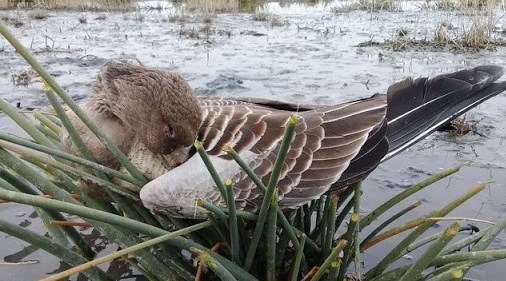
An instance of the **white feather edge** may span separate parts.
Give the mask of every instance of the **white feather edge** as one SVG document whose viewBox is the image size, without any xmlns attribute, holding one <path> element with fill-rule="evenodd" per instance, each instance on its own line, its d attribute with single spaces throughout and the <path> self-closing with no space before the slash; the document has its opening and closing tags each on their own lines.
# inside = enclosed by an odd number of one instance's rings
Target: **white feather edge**
<svg viewBox="0 0 506 281">
<path fill-rule="evenodd" d="M 201 218 L 206 218 L 205 209 L 198 207 L 195 203 L 197 199 L 207 200 L 210 195 L 219 192 L 215 186 L 213 181 L 200 156 L 195 154 L 183 164 L 156 178 L 145 185 L 140 192 L 140 197 L 145 207 L 153 211 L 164 213 L 173 216 Z M 220 178 L 223 179 L 232 178 L 241 171 L 236 161 L 223 159 L 216 156 L 209 156 Z M 250 151 L 246 151 L 240 154 L 241 158 L 248 163 L 254 160 L 258 155 Z"/>
</svg>

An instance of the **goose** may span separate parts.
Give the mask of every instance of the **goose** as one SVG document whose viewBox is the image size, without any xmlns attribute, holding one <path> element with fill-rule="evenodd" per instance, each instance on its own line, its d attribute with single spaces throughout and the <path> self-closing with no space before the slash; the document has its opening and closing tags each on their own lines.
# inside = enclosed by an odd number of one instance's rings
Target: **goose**
<svg viewBox="0 0 506 281">
<path fill-rule="evenodd" d="M 182 218 L 206 218 L 206 211 L 195 204 L 196 199 L 202 199 L 217 205 L 225 204 L 201 158 L 192 147 L 195 140 L 201 141 L 221 179 L 232 179 L 236 205 L 239 209 L 256 210 L 263 197 L 254 183 L 224 151 L 226 147 L 232 147 L 265 183 L 269 179 L 288 120 L 294 113 L 298 117 L 294 135 L 277 184 L 280 208 L 293 208 L 303 205 L 327 192 L 340 193 L 349 185 L 363 179 L 381 163 L 399 153 L 478 104 L 506 90 L 506 81 L 496 82 L 504 73 L 504 68 L 494 65 L 485 65 L 428 78 L 406 79 L 390 86 L 386 93 L 336 105 L 302 105 L 256 98 L 226 98 L 196 97 L 188 83 L 179 74 L 114 62 L 110 62 L 102 68 L 93 87 L 92 95 L 82 105 L 83 110 L 104 130 L 109 138 L 122 150 L 149 181 L 141 190 L 139 196 L 145 207 L 155 212 Z M 70 113 L 70 119 L 99 163 L 122 170 L 111 154 L 74 114 Z M 78 155 L 78 150 L 65 131 L 61 137 L 62 150 Z M 90 194 L 100 194 L 100 187 L 84 184 L 83 188 Z"/>
</svg>

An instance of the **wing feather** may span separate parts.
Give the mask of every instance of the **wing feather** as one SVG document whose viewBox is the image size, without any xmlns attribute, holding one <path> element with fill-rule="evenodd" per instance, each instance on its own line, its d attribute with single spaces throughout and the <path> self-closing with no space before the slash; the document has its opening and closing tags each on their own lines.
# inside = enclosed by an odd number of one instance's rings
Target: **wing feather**
<svg viewBox="0 0 506 281">
<path fill-rule="evenodd" d="M 305 202 L 321 194 L 337 181 L 364 144 L 372 131 L 383 122 L 386 110 L 384 95 L 371 98 L 336 106 L 316 107 L 298 113 L 298 122 L 295 129 L 295 135 L 282 168 L 278 185 L 283 201 L 287 198 L 305 198 Z M 237 151 L 249 150 L 257 156 L 249 164 L 266 185 L 269 179 L 289 117 L 295 112 L 284 110 L 274 110 L 264 104 L 253 104 L 242 101 L 215 100 L 215 101 L 203 103 L 203 107 L 213 119 L 202 123 L 219 129 L 221 136 L 217 142 L 215 138 L 220 134 L 203 127 L 199 136 L 209 154 L 223 156 L 222 151 L 215 148 L 229 145 Z M 261 197 L 252 181 L 238 169 L 240 175 L 236 181 L 236 200 L 248 201 L 247 205 L 256 206 L 260 204 Z M 290 108 L 286 103 L 277 107 Z M 243 120 L 234 124 L 229 120 Z M 213 145 L 205 145 L 208 140 Z M 225 104 L 231 108 L 223 109 Z M 235 138 L 229 136 L 234 134 Z"/>
</svg>

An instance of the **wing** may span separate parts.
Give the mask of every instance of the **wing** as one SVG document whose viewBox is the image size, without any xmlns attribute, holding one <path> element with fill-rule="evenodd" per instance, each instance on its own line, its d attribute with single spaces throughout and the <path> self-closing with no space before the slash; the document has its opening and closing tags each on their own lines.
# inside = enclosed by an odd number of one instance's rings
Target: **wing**
<svg viewBox="0 0 506 281">
<path fill-rule="evenodd" d="M 486 100 L 506 90 L 506 82 L 493 83 L 504 74 L 504 70 L 501 66 L 485 65 L 474 68 L 442 75 L 431 78 L 408 79 L 394 84 L 388 88 L 388 110 L 387 114 L 388 124 L 388 131 L 387 135 L 390 145 L 389 151 L 383 160 L 389 158 L 417 142 L 447 123 Z"/>
<path fill-rule="evenodd" d="M 343 173 L 337 182 L 332 185 L 329 191 L 333 193 L 339 193 L 349 185 L 365 178 L 379 165 L 384 157 L 388 153 L 389 147 L 389 143 L 386 137 L 387 127 L 387 120 L 385 119 L 382 123 L 371 131 L 367 140 L 364 144 L 355 158 L 353 158 L 348 167 Z"/>
<path fill-rule="evenodd" d="M 282 169 L 278 184 L 281 207 L 296 207 L 318 197 L 329 189 L 342 175 L 365 144 L 367 144 L 366 152 L 374 149 L 373 142 L 381 142 L 384 138 L 384 123 L 386 111 L 386 97 L 378 95 L 371 98 L 338 105 L 314 108 L 303 111 L 281 110 L 278 105 L 272 106 L 263 102 L 258 104 L 239 100 L 213 99 L 200 99 L 204 118 L 199 134 L 199 138 L 210 157 L 221 179 L 230 178 L 234 181 L 234 191 L 238 207 L 253 210 L 258 206 L 262 198 L 261 194 L 254 184 L 233 160 L 228 159 L 222 148 L 228 145 L 236 150 L 266 185 L 269 179 L 277 155 L 287 122 L 292 114 L 297 114 L 299 118 L 295 130 L 295 134 Z M 223 203 L 219 192 L 198 155 L 194 155 L 186 162 L 152 181 L 143 187 L 140 194 L 142 200 L 147 208 L 175 216 L 193 217 L 203 217 L 205 213 L 199 208 L 195 207 L 194 200 L 200 198 L 219 204 Z M 282 104 L 283 109 L 295 109 L 298 107 Z"/>
<path fill-rule="evenodd" d="M 280 206 L 287 207 L 296 206 L 318 197 L 329 189 L 330 185 L 338 180 L 365 143 L 371 144 L 365 150 L 370 153 L 384 139 L 385 129 L 384 123 L 385 107 L 385 96 L 378 96 L 336 106 L 320 107 L 300 106 L 263 100 L 200 100 L 205 115 L 199 138 L 210 155 L 226 158 L 222 148 L 229 145 L 240 154 L 247 151 L 257 156 L 248 163 L 255 173 L 260 176 L 265 185 L 268 182 L 289 117 L 296 112 L 299 118 L 295 131 L 295 135 L 283 167 L 278 185 L 281 197 Z M 233 179 L 235 184 L 236 198 L 242 206 L 256 207 L 260 200 L 261 195 L 254 183 L 239 169 Z M 378 151 L 378 163 L 386 151 Z M 372 131 L 375 137 L 367 142 Z"/>
<path fill-rule="evenodd" d="M 387 94 L 388 105 L 387 114 L 388 123 L 384 122 L 382 126 L 371 132 L 369 138 L 359 153 L 351 162 L 348 168 L 337 182 L 331 187 L 331 191 L 338 191 L 356 181 L 364 178 L 378 166 L 380 162 L 384 161 L 414 144 L 442 126 L 484 101 L 506 90 L 506 82 L 494 83 L 504 72 L 503 67 L 488 65 L 442 75 L 431 78 L 407 79 L 394 84 L 389 87 Z"/>
</svg>

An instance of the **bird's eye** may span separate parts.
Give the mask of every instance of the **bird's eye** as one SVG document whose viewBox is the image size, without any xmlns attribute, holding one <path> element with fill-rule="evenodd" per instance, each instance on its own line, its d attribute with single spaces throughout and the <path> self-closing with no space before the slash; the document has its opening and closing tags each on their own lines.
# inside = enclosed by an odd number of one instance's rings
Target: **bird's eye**
<svg viewBox="0 0 506 281">
<path fill-rule="evenodd" d="M 173 127 L 167 124 L 165 124 L 164 127 L 164 134 L 168 137 L 172 139 L 175 138 L 175 133 Z"/>
</svg>

